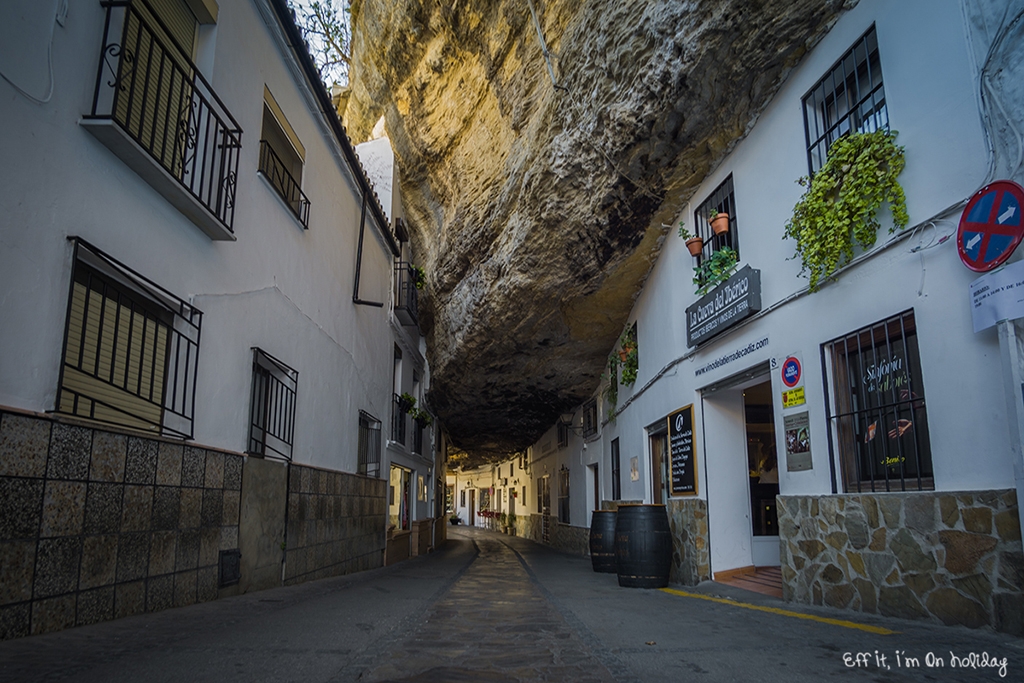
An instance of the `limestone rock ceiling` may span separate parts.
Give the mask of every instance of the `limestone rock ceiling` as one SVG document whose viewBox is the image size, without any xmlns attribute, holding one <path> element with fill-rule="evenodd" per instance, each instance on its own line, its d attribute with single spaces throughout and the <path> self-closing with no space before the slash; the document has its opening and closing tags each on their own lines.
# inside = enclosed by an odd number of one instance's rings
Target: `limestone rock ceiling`
<svg viewBox="0 0 1024 683">
<path fill-rule="evenodd" d="M 533 0 L 558 87 L 553 86 L 527 0 L 355 0 L 352 4 L 354 46 L 345 123 L 355 142 L 365 140 L 382 115 L 399 165 L 401 191 L 417 262 L 426 268 L 427 284 L 420 298 L 420 323 L 427 336 L 433 384 L 428 401 L 472 463 L 496 459 L 532 444 L 565 411 L 593 394 L 638 292 L 653 263 L 669 225 L 701 180 L 747 132 L 790 70 L 854 0 L 712 0 L 702 2 L 615 0 Z"/>
</svg>

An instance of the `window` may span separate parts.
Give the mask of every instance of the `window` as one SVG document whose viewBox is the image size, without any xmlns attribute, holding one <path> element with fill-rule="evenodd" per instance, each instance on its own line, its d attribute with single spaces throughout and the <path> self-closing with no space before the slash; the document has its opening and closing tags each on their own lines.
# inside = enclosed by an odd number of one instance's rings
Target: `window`
<svg viewBox="0 0 1024 683">
<path fill-rule="evenodd" d="M 592 399 L 583 404 L 583 422 L 582 437 L 588 437 L 597 434 L 598 428 L 596 399 Z"/>
<path fill-rule="evenodd" d="M 737 229 L 736 211 L 732 175 L 729 175 L 694 212 L 694 235 L 702 238 L 704 242 L 703 250 L 698 259 L 698 264 L 702 260 L 721 248 L 728 247 L 739 252 Z M 710 224 L 710 215 L 712 210 L 729 216 L 728 231 L 716 235 Z"/>
<path fill-rule="evenodd" d="M 294 421 L 298 372 L 259 348 L 253 348 L 253 372 L 248 453 L 252 455 L 276 457 L 291 461 L 294 430 Z"/>
<path fill-rule="evenodd" d="M 389 527 L 405 530 L 410 528 L 410 493 L 412 471 L 393 464 L 390 468 L 389 491 Z"/>
<path fill-rule="evenodd" d="M 888 129 L 889 124 L 885 99 L 876 33 L 873 25 L 803 98 L 803 108 L 809 169 L 812 174 L 822 167 L 826 159 L 828 148 L 842 135 L 852 132 L 870 132 L 880 129 Z"/>
<path fill-rule="evenodd" d="M 612 500 L 621 500 L 620 460 L 620 448 L 619 439 L 616 438 L 611 441 L 611 463 L 612 485 Z"/>
<path fill-rule="evenodd" d="M 358 456 L 358 474 L 380 478 L 381 458 L 381 421 L 363 411 L 359 411 Z"/>
<path fill-rule="evenodd" d="M 933 490 L 934 486 L 923 386 L 914 315 L 912 309 L 823 345 L 823 354 L 831 360 L 836 408 L 829 437 L 837 439 L 845 492 L 880 491 Z M 787 433 L 787 449 L 793 448 L 789 441 L 800 437 Z"/>
<path fill-rule="evenodd" d="M 192 438 L 196 377 L 202 312 L 198 310 L 82 240 L 75 239 L 73 272 L 69 298 L 56 410 L 62 413 L 170 436 Z"/>
<path fill-rule="evenodd" d="M 567 448 L 569 443 L 569 439 L 570 425 L 559 421 L 557 425 L 557 448 L 562 449 Z"/>
<path fill-rule="evenodd" d="M 566 524 L 570 524 L 569 491 L 569 469 L 564 466 L 559 470 L 558 487 L 558 518 L 560 523 Z"/>
<path fill-rule="evenodd" d="M 460 507 L 466 507 L 466 491 L 464 488 L 460 493 Z"/>
<path fill-rule="evenodd" d="M 265 88 L 265 95 L 260 146 L 259 170 L 265 177 L 304 228 L 308 229 L 310 203 L 301 190 L 301 183 L 305 151 L 270 92 Z"/>
</svg>

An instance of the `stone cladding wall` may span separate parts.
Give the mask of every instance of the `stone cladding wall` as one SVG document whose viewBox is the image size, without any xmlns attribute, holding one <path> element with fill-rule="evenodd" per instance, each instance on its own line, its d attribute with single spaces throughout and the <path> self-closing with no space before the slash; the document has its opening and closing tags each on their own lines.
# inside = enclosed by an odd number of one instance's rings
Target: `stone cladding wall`
<svg viewBox="0 0 1024 683">
<path fill-rule="evenodd" d="M 45 416 L 0 410 L 0 639 L 12 638 L 216 599 L 220 593 L 219 580 L 219 551 L 237 549 L 243 456 L 163 440 L 121 433 Z"/>
<path fill-rule="evenodd" d="M 285 584 L 289 585 L 383 566 L 386 543 L 387 480 L 291 464 L 289 471 L 286 540 Z"/>
<path fill-rule="evenodd" d="M 702 581 L 711 580 L 709 552 L 707 508 L 706 501 L 699 498 L 671 499 L 666 507 L 673 540 L 673 555 L 670 582 L 686 585 L 696 585 Z"/>
<path fill-rule="evenodd" d="M 998 630 L 1024 635 L 1024 562 L 1016 496 L 1013 490 L 855 494 L 823 496 L 778 496 L 778 507 L 784 599 L 791 601 L 843 608 L 898 617 L 935 619 L 949 625 L 960 624 L 970 627 L 992 626 Z"/>
<path fill-rule="evenodd" d="M 573 526 L 559 523 L 556 516 L 551 516 L 549 523 L 549 547 L 571 554 L 583 556 L 589 556 L 589 528 Z M 538 543 L 543 543 L 542 530 L 542 515 L 534 513 L 530 514 L 517 515 L 517 535 L 522 536 Z"/>
</svg>

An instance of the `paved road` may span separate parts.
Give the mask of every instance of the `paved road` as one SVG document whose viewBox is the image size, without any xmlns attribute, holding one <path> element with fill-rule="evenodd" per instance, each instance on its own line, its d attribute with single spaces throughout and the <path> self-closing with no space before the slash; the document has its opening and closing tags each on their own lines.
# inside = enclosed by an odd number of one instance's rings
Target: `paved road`
<svg viewBox="0 0 1024 683">
<path fill-rule="evenodd" d="M 713 583 L 676 592 L 619 588 L 614 575 L 592 573 L 589 560 L 564 555 L 530 542 L 476 529 L 450 528 L 451 543 L 439 552 L 378 570 L 55 633 L 0 643 L 0 681 L 158 682 L 169 681 L 433 682 L 578 681 L 582 682 L 777 681 L 1024 681 L 1024 641 L 999 634 L 875 617 L 837 610 L 803 608 Z M 985 653 L 1006 666 L 971 669 L 952 668 L 951 653 L 959 657 Z M 844 665 L 845 654 L 853 664 L 856 653 L 867 653 L 865 667 Z M 902 665 L 906 656 L 916 658 L 920 666 L 909 669 Z M 928 667 L 929 655 L 942 658 L 944 666 Z"/>
</svg>

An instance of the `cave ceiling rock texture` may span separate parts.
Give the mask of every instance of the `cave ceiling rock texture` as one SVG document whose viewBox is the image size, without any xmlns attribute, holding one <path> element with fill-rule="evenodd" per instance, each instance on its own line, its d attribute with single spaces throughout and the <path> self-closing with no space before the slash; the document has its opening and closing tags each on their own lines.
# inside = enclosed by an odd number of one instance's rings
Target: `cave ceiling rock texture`
<svg viewBox="0 0 1024 683">
<path fill-rule="evenodd" d="M 598 387 L 608 357 L 669 229 L 697 186 L 749 130 L 792 68 L 855 0 L 592 0 L 532 0 L 558 85 L 552 83 L 528 0 L 353 0 L 353 54 L 344 120 L 355 142 L 367 139 L 382 115 L 394 150 L 414 254 L 428 275 L 419 308 L 432 374 L 429 402 L 469 465 L 498 460 L 535 442 L 562 412 L 589 398 Z M 681 287 L 689 286 L 690 272 L 680 274 Z"/>
</svg>

